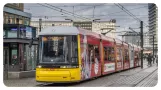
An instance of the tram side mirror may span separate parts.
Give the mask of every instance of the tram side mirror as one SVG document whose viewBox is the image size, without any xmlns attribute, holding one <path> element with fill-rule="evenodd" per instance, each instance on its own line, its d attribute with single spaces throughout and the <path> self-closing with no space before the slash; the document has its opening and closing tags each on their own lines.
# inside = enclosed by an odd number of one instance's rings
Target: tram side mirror
<svg viewBox="0 0 161 90">
<path fill-rule="evenodd" d="M 29 43 L 29 48 L 31 48 L 33 43 L 33 39 L 32 37 Z"/>
</svg>

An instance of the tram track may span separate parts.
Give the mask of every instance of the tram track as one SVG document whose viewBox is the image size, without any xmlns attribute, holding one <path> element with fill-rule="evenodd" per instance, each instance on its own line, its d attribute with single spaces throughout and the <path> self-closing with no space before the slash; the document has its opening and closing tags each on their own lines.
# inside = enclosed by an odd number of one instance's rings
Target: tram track
<svg viewBox="0 0 161 90">
<path fill-rule="evenodd" d="M 148 75 L 138 82 L 135 86 L 139 85 L 141 82 L 150 76 L 159 69 L 157 67 L 155 70 Z"/>
</svg>

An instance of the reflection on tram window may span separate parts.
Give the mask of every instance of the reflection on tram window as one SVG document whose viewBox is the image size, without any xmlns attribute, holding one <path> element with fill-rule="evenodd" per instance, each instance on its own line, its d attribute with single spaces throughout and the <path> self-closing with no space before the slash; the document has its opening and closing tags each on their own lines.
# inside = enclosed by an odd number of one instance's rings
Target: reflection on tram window
<svg viewBox="0 0 161 90">
<path fill-rule="evenodd" d="M 42 40 L 40 47 L 40 51 L 41 51 L 40 57 L 41 61 L 39 62 L 50 63 L 48 62 L 53 63 L 66 63 L 64 64 L 78 63 L 78 58 L 77 60 L 78 55 L 77 54 L 78 51 L 77 48 L 78 50 L 77 45 L 77 36 L 44 36 L 43 35 Z"/>
</svg>

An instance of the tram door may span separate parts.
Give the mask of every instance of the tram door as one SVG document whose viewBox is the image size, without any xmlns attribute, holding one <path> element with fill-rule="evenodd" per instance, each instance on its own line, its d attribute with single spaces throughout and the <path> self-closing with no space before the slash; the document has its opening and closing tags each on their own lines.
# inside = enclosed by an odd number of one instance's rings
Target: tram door
<svg viewBox="0 0 161 90">
<path fill-rule="evenodd" d="M 8 48 L 4 48 L 3 53 L 3 79 L 8 79 L 8 75 L 9 61 L 9 49 Z"/>
</svg>

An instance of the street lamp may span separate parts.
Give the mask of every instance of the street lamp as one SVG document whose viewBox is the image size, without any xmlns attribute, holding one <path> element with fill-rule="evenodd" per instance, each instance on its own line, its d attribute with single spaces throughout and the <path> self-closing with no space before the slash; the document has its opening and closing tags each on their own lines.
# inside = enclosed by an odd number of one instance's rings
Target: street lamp
<svg viewBox="0 0 161 90">
<path fill-rule="evenodd" d="M 105 30 L 111 29 L 109 31 L 102 33 L 101 34 L 105 35 L 115 29 L 113 28 L 101 28 L 102 31 Z M 119 26 L 114 26 L 117 27 L 121 27 Z"/>
<path fill-rule="evenodd" d="M 39 22 L 39 32 L 41 32 L 42 20 L 40 17 Z"/>
<path fill-rule="evenodd" d="M 153 35 L 153 65 L 154 63 L 154 33 Z"/>
<path fill-rule="evenodd" d="M 70 20 L 72 22 L 74 21 L 71 19 L 64 19 L 66 20 Z"/>
<path fill-rule="evenodd" d="M 94 19 L 93 22 L 97 21 L 98 20 L 102 20 L 100 19 Z"/>
<path fill-rule="evenodd" d="M 71 21 L 73 25 L 71 26 L 74 26 L 73 20 L 71 19 L 64 19 L 67 20 Z"/>
</svg>

